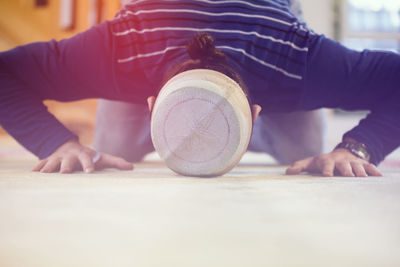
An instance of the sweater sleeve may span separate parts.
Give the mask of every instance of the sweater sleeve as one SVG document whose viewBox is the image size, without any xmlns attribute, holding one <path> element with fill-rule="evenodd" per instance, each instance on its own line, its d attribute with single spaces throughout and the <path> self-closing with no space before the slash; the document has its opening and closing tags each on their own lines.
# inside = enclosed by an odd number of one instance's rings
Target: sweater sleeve
<svg viewBox="0 0 400 267">
<path fill-rule="evenodd" d="M 350 137 L 366 145 L 371 155 L 371 163 L 377 165 L 389 154 L 400 146 L 400 92 L 389 94 L 387 99 L 384 100 L 374 108 L 372 110 L 370 114 L 364 119 L 360 121 L 359 125 L 346 133 L 342 138 Z"/>
<path fill-rule="evenodd" d="M 48 156 L 57 148 L 75 135 L 65 127 L 52 115 L 48 111 L 43 101 L 47 99 L 62 101 L 69 101 L 87 98 L 106 97 L 112 94 L 115 89 L 112 69 L 112 43 L 108 29 L 108 25 L 105 23 L 66 40 L 34 43 L 18 47 L 8 51 L 0 53 L 0 125 L 23 146 L 40 158 L 44 158 Z"/>
<path fill-rule="evenodd" d="M 338 108 L 346 110 L 368 110 L 370 114 L 354 128 L 345 134 L 343 138 L 350 137 L 366 145 L 371 155 L 371 162 L 377 165 L 390 153 L 396 149 L 400 144 L 400 55 L 391 52 L 373 51 L 366 50 L 362 52 L 347 49 L 338 43 L 325 38 L 321 37 L 316 45 L 311 49 L 307 69 L 304 92 L 301 102 L 301 108 L 312 109 L 321 107 Z"/>
</svg>

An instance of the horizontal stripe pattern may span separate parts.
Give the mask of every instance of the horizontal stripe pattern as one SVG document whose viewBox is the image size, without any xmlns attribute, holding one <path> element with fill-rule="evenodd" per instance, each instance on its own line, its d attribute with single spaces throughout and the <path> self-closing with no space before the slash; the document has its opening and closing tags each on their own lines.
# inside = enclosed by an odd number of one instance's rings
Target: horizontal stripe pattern
<svg viewBox="0 0 400 267">
<path fill-rule="evenodd" d="M 291 23 L 283 20 L 268 16 L 246 14 L 234 12 L 225 12 L 215 13 L 196 10 L 182 9 L 156 9 L 152 10 L 141 10 L 134 12 L 128 10 L 119 16 L 130 16 L 128 15 L 138 16 L 142 14 L 148 14 L 171 13 L 177 13 L 175 14 L 183 13 L 187 13 L 191 14 L 202 15 L 212 17 L 224 17 L 228 16 L 237 17 L 242 17 L 256 19 L 264 19 L 264 20 L 276 22 L 287 26 L 300 26 L 300 24 L 298 23 Z"/>
<path fill-rule="evenodd" d="M 167 31 L 183 31 L 200 32 L 223 33 L 230 34 L 249 35 L 253 35 L 259 38 L 268 40 L 285 45 L 291 46 L 294 49 L 300 51 L 308 51 L 308 47 L 300 47 L 293 43 L 289 41 L 285 41 L 280 39 L 277 39 L 271 36 L 262 35 L 255 31 L 249 32 L 242 31 L 238 30 L 225 30 L 210 28 L 205 28 L 173 27 L 165 27 L 161 28 L 155 28 L 138 30 L 133 28 L 127 30 L 122 32 L 114 32 L 113 34 L 117 36 L 121 36 L 129 34 L 133 32 L 135 33 L 142 34 L 150 32 Z"/>
<path fill-rule="evenodd" d="M 260 73 L 264 67 L 267 78 L 273 71 L 291 79 L 302 80 L 305 61 L 308 52 L 307 37 L 315 34 L 303 26 L 292 14 L 288 8 L 289 4 L 287 1 L 270 0 L 244 1 L 240 0 L 226 1 L 197 0 L 187 1 L 172 0 L 166 1 L 140 0 L 129 3 L 111 22 L 113 34 L 120 48 L 117 54 L 117 63 L 126 65 L 131 63 L 130 68 L 147 68 L 150 74 L 161 70 L 163 64 L 169 64 L 166 60 L 172 58 L 182 58 L 181 56 L 175 57 L 170 53 L 185 54 L 185 44 L 198 32 L 208 32 L 215 38 L 217 46 L 229 55 L 235 57 L 233 60 L 251 68 L 257 68 Z M 236 40 L 242 40 L 229 43 L 222 43 L 218 40 Z"/>
<path fill-rule="evenodd" d="M 262 10 L 271 10 L 285 15 L 289 17 L 293 17 L 293 15 L 288 11 L 287 10 L 287 6 L 283 6 L 278 4 L 271 1 L 274 4 L 276 4 L 276 7 L 267 6 L 258 4 L 255 4 L 248 1 L 230 0 L 222 0 L 218 1 L 208 0 L 192 0 L 192 2 L 204 3 L 212 5 L 234 4 L 238 4 Z M 133 4 L 137 5 L 142 2 L 151 2 L 151 0 L 143 0 L 139 1 L 135 1 L 134 3 L 130 3 Z M 177 0 L 170 0 L 167 2 L 172 3 L 178 3 L 181 1 Z"/>
<path fill-rule="evenodd" d="M 271 69 L 275 70 L 284 74 L 284 75 L 294 79 L 302 80 L 302 76 L 291 73 L 288 72 L 274 65 L 268 63 L 264 61 L 260 60 L 254 56 L 250 54 L 249 54 L 244 50 L 239 48 L 235 48 L 227 46 L 217 46 L 217 48 L 222 49 L 230 50 L 244 54 L 247 58 L 248 57 L 254 61 L 259 63 Z"/>
<path fill-rule="evenodd" d="M 228 4 L 235 3 L 239 3 L 252 6 L 259 7 L 257 8 L 264 6 L 262 5 L 252 3 L 248 3 L 251 1 L 230 0 L 215 0 L 217 1 L 209 0 L 193 0 L 191 1 L 205 2 L 213 4 L 230 3 Z M 281 9 L 283 8 L 287 8 L 289 4 L 288 1 L 284 0 L 260 0 L 257 2 L 265 4 L 269 4 Z M 133 0 L 125 5 L 125 6 L 136 5 L 140 4 L 144 2 L 151 2 L 154 0 Z M 164 0 L 164 2 L 168 2 L 179 1 L 181 0 Z"/>
<path fill-rule="evenodd" d="M 139 54 L 123 59 L 118 59 L 118 63 L 124 63 L 137 59 L 142 58 L 155 56 L 167 53 L 169 51 L 179 49 L 185 49 L 186 46 L 171 46 L 173 47 L 168 47 L 163 50 L 159 51 L 157 51 L 145 54 Z"/>
</svg>

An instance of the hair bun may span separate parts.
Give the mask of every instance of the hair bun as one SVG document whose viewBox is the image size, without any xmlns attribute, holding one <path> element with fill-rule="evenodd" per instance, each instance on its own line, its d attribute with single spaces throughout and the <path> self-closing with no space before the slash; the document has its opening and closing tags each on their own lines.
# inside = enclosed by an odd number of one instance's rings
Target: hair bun
<svg viewBox="0 0 400 267">
<path fill-rule="evenodd" d="M 205 33 L 198 33 L 187 45 L 187 51 L 192 60 L 211 61 L 221 61 L 221 60 L 225 61 L 225 54 L 220 50 L 215 47 L 214 41 L 213 37 L 209 34 Z"/>
</svg>

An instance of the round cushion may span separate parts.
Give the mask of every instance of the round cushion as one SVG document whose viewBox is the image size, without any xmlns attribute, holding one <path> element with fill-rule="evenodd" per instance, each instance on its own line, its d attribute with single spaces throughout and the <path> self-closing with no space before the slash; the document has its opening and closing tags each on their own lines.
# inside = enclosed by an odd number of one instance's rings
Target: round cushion
<svg viewBox="0 0 400 267">
<path fill-rule="evenodd" d="M 224 174 L 233 168 L 239 161 L 246 150 L 251 136 L 252 121 L 250 107 L 246 97 L 239 85 L 229 77 L 217 71 L 202 69 L 196 69 L 183 72 L 175 76 L 167 82 L 161 90 L 157 98 L 152 112 L 151 127 L 151 136 L 155 149 L 170 169 L 180 174 L 188 176 L 216 176 Z"/>
</svg>

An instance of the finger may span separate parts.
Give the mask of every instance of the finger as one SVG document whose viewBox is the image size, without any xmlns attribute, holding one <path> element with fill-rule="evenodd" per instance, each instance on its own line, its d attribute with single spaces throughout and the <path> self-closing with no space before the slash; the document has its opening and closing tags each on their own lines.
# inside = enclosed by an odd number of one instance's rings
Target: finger
<svg viewBox="0 0 400 267">
<path fill-rule="evenodd" d="M 45 173 L 49 173 L 58 171 L 58 170 L 60 166 L 60 160 L 59 158 L 55 158 L 53 159 L 49 159 L 44 166 L 40 171 L 40 172 Z"/>
<path fill-rule="evenodd" d="M 332 160 L 325 160 L 327 161 L 323 161 L 321 167 L 320 165 L 321 172 L 324 177 L 333 177 L 334 175 L 335 166 L 335 162 Z"/>
<path fill-rule="evenodd" d="M 310 158 L 306 158 L 306 159 L 295 162 L 295 163 L 286 169 L 286 174 L 289 175 L 294 175 L 299 174 L 303 171 L 307 170 L 313 159 L 312 157 Z"/>
<path fill-rule="evenodd" d="M 101 158 L 100 159 L 96 165 L 99 169 L 108 168 L 115 168 L 121 170 L 132 170 L 133 168 L 133 164 L 127 161 L 122 158 L 113 156 L 108 154 L 102 154 Z"/>
<path fill-rule="evenodd" d="M 349 177 L 355 177 L 354 172 L 353 174 L 352 168 L 350 163 L 346 161 L 347 162 L 340 162 L 336 163 L 336 168 L 342 176 Z"/>
<path fill-rule="evenodd" d="M 353 172 L 357 177 L 366 177 L 368 176 L 364 168 L 363 164 L 362 164 L 358 162 L 352 162 L 351 165 Z"/>
<path fill-rule="evenodd" d="M 92 156 L 88 155 L 90 154 L 85 152 L 79 155 L 79 160 L 81 164 L 83 171 L 87 173 L 91 173 L 95 170 L 95 166 L 92 160 Z"/>
<path fill-rule="evenodd" d="M 43 160 L 42 160 L 35 166 L 34 167 L 32 170 L 32 171 L 37 172 L 39 172 L 42 168 L 47 162 L 49 160 L 45 159 Z"/>
<path fill-rule="evenodd" d="M 72 173 L 74 171 L 77 161 L 78 160 L 74 157 L 69 157 L 65 158 L 61 161 L 60 172 L 61 173 Z"/>
<path fill-rule="evenodd" d="M 379 176 L 377 177 L 383 176 L 381 172 L 379 171 L 375 165 L 368 163 L 369 164 L 365 164 L 364 167 L 367 173 L 371 176 Z"/>
</svg>

